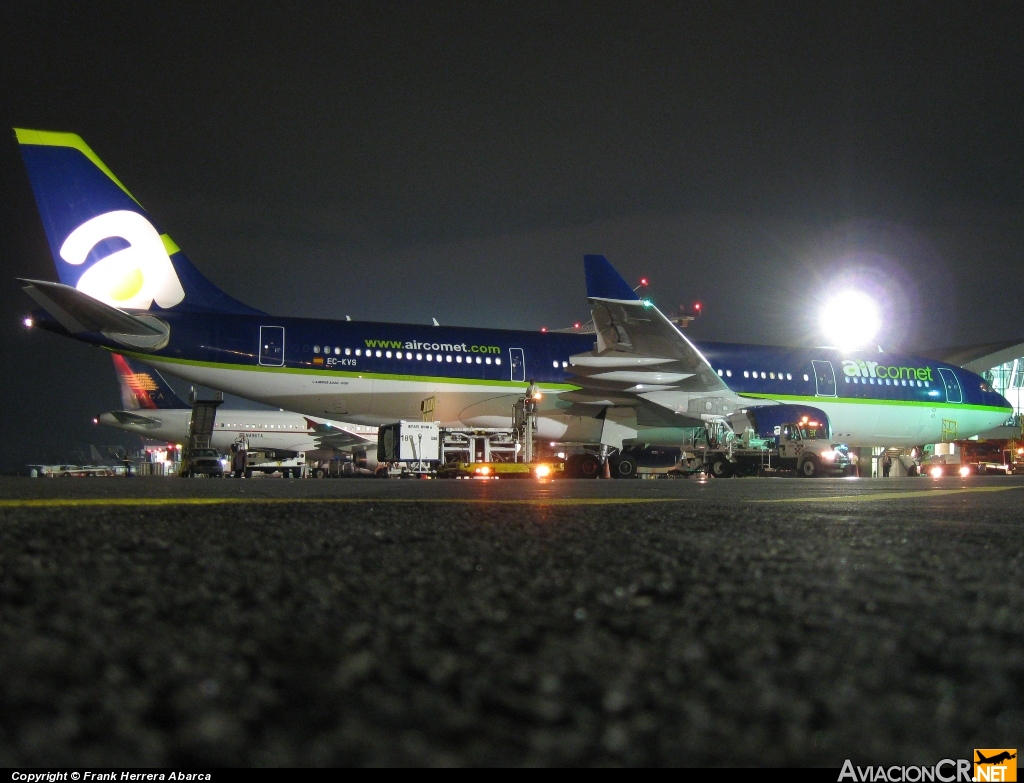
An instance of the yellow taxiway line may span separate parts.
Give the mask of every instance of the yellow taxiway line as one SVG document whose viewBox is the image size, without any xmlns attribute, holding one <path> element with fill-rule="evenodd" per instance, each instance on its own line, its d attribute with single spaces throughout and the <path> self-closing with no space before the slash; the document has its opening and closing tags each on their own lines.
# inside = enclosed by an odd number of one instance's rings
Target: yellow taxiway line
<svg viewBox="0 0 1024 783">
<path fill-rule="evenodd" d="M 290 504 L 313 505 L 340 504 L 438 504 L 463 505 L 558 506 L 565 507 L 695 502 L 698 498 L 689 497 L 626 498 L 620 497 L 598 498 L 540 498 L 506 499 L 471 498 L 413 498 L 359 497 L 289 498 L 231 497 L 209 498 L 68 498 L 0 499 L 0 509 L 31 508 L 211 506 L 230 505 L 285 505 Z M 1024 489 L 1024 485 L 1004 487 L 966 487 L 951 489 L 932 489 L 811 497 L 798 497 L 746 500 L 752 503 L 781 503 L 872 502 L 894 500 L 921 499 L 967 493 L 982 493 Z"/>
<path fill-rule="evenodd" d="M 1004 487 L 979 487 L 948 489 L 935 489 L 857 494 L 838 496 L 792 498 L 755 500 L 749 502 L 768 503 L 803 503 L 826 502 L 864 502 L 903 499 L 914 499 L 952 495 L 954 494 L 996 492 L 1024 489 L 1023 485 Z"/>
<path fill-rule="evenodd" d="M 437 504 L 545 506 L 588 506 L 677 502 L 684 502 L 686 498 L 597 498 L 503 499 L 381 498 L 227 498 L 121 498 L 43 499 L 0 499 L 0 508 L 42 508 L 123 506 L 132 507 L 157 507 L 181 505 L 201 506 L 212 505 L 352 504 L 382 503 L 391 504 L 414 504 L 418 503 Z"/>
</svg>

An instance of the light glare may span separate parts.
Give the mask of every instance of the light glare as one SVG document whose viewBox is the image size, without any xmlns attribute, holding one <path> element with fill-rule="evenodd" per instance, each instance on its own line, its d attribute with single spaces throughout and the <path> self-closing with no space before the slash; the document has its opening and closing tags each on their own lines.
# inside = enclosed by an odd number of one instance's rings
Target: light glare
<svg viewBox="0 0 1024 783">
<path fill-rule="evenodd" d="M 874 300 L 863 292 L 856 290 L 846 290 L 826 302 L 819 312 L 819 323 L 828 343 L 845 350 L 852 350 L 865 347 L 871 344 L 881 327 L 881 319 L 878 307 Z"/>
</svg>

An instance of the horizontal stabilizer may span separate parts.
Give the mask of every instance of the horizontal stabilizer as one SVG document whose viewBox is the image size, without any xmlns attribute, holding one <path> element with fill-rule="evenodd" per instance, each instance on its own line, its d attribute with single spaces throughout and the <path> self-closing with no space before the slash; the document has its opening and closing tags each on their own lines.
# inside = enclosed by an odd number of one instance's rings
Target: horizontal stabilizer
<svg viewBox="0 0 1024 783">
<path fill-rule="evenodd" d="M 584 255 L 587 295 L 589 299 L 603 299 L 633 301 L 640 299 L 628 284 L 603 255 Z"/>
<path fill-rule="evenodd" d="M 100 332 L 126 345 L 153 348 L 166 343 L 169 335 L 169 327 L 157 318 L 147 315 L 133 315 L 106 304 L 72 287 L 57 283 L 27 279 L 18 279 L 25 284 L 23 290 L 66 329 L 73 334 L 88 332 Z"/>
<path fill-rule="evenodd" d="M 159 428 L 162 424 L 160 419 L 142 415 L 135 412 L 122 410 L 120 411 L 111 411 L 110 414 L 121 424 L 139 426 L 149 429 L 154 429 Z"/>
</svg>

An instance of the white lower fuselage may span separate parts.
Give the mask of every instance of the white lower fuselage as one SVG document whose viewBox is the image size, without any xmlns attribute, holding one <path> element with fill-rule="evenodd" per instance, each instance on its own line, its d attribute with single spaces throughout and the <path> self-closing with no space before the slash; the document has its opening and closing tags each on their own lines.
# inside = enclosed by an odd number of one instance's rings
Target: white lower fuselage
<svg viewBox="0 0 1024 783">
<path fill-rule="evenodd" d="M 511 427 L 513 405 L 524 395 L 525 387 L 501 382 L 494 385 L 464 384 L 446 378 L 410 381 L 337 375 L 325 378 L 323 374 L 280 373 L 159 361 L 156 357 L 146 357 L 153 366 L 188 381 L 314 417 L 331 417 L 373 427 L 403 419 L 420 420 L 424 401 L 431 401 L 433 419 L 448 427 Z M 949 440 L 951 432 L 959 437 L 986 431 L 1002 424 L 1007 412 L 942 402 L 895 405 L 891 402 L 818 396 L 802 398 L 798 402 L 819 408 L 829 416 L 834 440 L 853 446 L 908 446 Z M 564 384 L 548 389 L 541 383 L 544 396 L 540 403 L 537 436 L 543 440 L 600 444 L 605 419 L 563 413 L 557 395 L 566 390 Z M 638 426 L 626 417 L 616 431 L 623 439 L 635 438 L 650 443 L 678 443 L 684 423 L 679 428 Z M 794 402 L 794 398 L 783 395 L 776 400 L 764 398 L 745 398 L 741 395 L 734 398 L 739 407 Z M 686 399 L 681 399 L 680 410 L 685 410 Z"/>
</svg>

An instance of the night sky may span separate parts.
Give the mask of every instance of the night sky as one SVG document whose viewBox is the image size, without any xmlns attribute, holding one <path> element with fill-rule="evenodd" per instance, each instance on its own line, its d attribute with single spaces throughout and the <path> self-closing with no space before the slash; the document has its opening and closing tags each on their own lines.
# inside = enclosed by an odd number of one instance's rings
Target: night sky
<svg viewBox="0 0 1024 783">
<path fill-rule="evenodd" d="M 652 297 L 665 311 L 699 300 L 706 313 L 692 328 L 693 338 L 814 346 L 817 306 L 840 281 L 869 287 L 883 303 L 887 324 L 879 340 L 887 350 L 930 348 L 1024 337 L 1024 5 L 1017 3 L 464 3 L 273 3 L 260 12 L 252 3 L 58 3 L 33 1 L 0 9 L 0 125 L 78 132 L 210 279 L 244 303 L 281 315 L 472 325 L 530 329 L 563 326 L 586 316 L 582 254 L 604 252 L 629 280 L 650 275 Z M 14 277 L 57 279 L 12 131 L 0 132 L 4 203 L 0 216 L 0 358 L 3 362 L 4 471 L 90 444 L 138 444 L 134 437 L 92 427 L 91 416 L 120 405 L 108 355 L 69 340 L 19 327 L 31 305 Z"/>
</svg>

